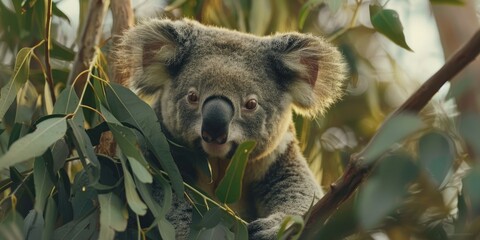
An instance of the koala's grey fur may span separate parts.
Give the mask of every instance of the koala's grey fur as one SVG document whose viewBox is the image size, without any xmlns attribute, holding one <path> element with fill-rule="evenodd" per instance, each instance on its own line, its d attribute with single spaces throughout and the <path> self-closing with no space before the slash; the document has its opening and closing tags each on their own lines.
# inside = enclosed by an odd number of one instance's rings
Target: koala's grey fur
<svg viewBox="0 0 480 240">
<path fill-rule="evenodd" d="M 194 184 L 213 197 L 215 189 L 236 146 L 247 140 L 254 140 L 257 144 L 249 159 L 244 177 L 242 199 L 231 207 L 248 222 L 249 239 L 274 239 L 284 216 L 305 214 L 314 199 L 319 199 L 323 195 L 299 149 L 292 120 L 292 109 L 307 116 L 320 115 L 342 95 L 341 88 L 345 72 L 345 65 L 339 52 L 322 38 L 296 33 L 285 33 L 264 37 L 260 37 L 221 28 L 203 25 L 187 19 L 177 21 L 153 19 L 142 23 L 126 32 L 117 51 L 117 65 L 128 79 L 131 88 L 141 95 L 155 95 L 154 108 L 168 136 L 178 142 L 207 156 L 212 167 L 213 182 L 201 171 L 187 164 L 180 164 L 182 175 L 192 177 Z M 233 106 L 233 118 L 229 126 L 228 142 L 220 145 L 209 144 L 202 141 L 200 130 L 202 123 L 202 104 L 209 96 L 220 96 L 229 100 Z M 192 208 L 185 199 L 176 199 L 168 218 L 175 226 L 178 239 L 187 239 Z M 254 111 L 244 108 L 245 102 L 252 98 L 257 100 L 258 106 Z M 198 94 L 198 102 L 193 104 L 186 99 L 190 90 Z"/>
</svg>

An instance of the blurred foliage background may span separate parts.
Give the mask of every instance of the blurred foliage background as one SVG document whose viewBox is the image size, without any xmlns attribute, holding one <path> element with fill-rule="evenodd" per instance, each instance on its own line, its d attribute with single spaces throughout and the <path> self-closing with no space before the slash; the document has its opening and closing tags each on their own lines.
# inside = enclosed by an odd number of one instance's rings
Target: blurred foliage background
<svg viewBox="0 0 480 240">
<path fill-rule="evenodd" d="M 368 0 L 177 0 L 166 2 L 158 0 L 133 0 L 136 21 L 149 17 L 192 18 L 204 23 L 261 35 L 290 31 L 297 31 L 325 37 L 338 46 L 347 60 L 350 70 L 350 77 L 345 85 L 345 97 L 324 116 L 312 120 L 294 116 L 301 147 L 320 183 L 327 191 L 330 184 L 342 176 L 352 154 L 363 149 L 389 114 L 443 64 L 444 59 L 448 57 L 478 29 L 478 0 L 432 0 L 428 1 Z M 321 239 L 477 239 L 480 235 L 480 114 L 479 82 L 480 64 L 478 59 L 441 90 L 419 116 L 410 118 L 391 126 L 393 134 L 383 140 L 393 143 L 384 148 L 388 153 L 380 155 L 381 161 L 361 188 L 324 223 L 319 223 L 320 230 L 315 237 Z M 29 69 L 22 85 L 15 85 L 17 91 L 15 101 L 5 107 L 1 124 L 0 156 L 5 156 L 12 144 L 34 130 L 33 126 L 51 117 L 55 96 L 59 100 L 62 90 L 67 89 L 67 81 L 80 41 L 80 37 L 89 9 L 89 0 L 66 0 L 52 1 L 50 64 L 53 84 L 49 89 L 46 67 L 42 63 L 45 55 L 46 23 L 49 0 L 0 0 L 0 86 L 7 86 L 24 70 L 14 69 L 16 60 L 25 58 Z M 47 216 L 55 220 L 51 230 L 72 231 L 76 218 L 41 210 L 42 222 L 27 217 L 35 204 L 35 186 L 40 180 L 30 180 L 34 165 L 32 159 L 12 166 L 9 162 L 0 164 L 5 169 L 0 174 L 1 204 L 0 235 L 6 239 L 26 238 L 47 223 Z M 63 173 L 50 173 L 63 180 L 62 184 L 71 186 L 53 188 L 48 195 L 60 209 L 60 204 L 74 204 L 75 176 L 85 168 L 75 147 L 70 146 L 63 155 L 63 167 L 51 168 Z M 102 71 L 107 63 L 97 60 L 108 54 L 111 35 L 112 17 L 110 12 L 103 23 L 96 64 L 91 73 L 99 78 L 108 79 Z M 87 95 L 81 102 L 85 120 L 83 126 L 87 132 L 102 123 L 94 112 L 100 110 Z M 13 206 L 22 220 L 23 228 L 14 230 L 18 220 L 7 214 Z M 16 54 L 23 48 L 32 46 L 30 58 Z M 67 203 L 59 199 L 60 189 L 66 190 Z M 394 137 L 410 131 L 415 132 L 400 140 Z M 3 87 L 0 103 L 5 105 L 6 92 Z M 142 232 L 142 237 L 149 236 L 147 229 Z M 101 162 L 110 160 L 100 155 Z M 50 236 L 60 237 L 58 232 Z"/>
</svg>

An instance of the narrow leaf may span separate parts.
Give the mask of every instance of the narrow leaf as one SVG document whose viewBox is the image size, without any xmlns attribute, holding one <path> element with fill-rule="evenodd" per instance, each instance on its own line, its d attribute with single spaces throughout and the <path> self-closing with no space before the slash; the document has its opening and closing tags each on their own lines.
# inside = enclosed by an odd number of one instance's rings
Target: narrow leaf
<svg viewBox="0 0 480 240">
<path fill-rule="evenodd" d="M 455 153 L 453 143 L 451 139 L 447 136 L 439 132 L 429 132 L 421 137 L 419 140 L 418 147 L 419 151 L 418 156 L 421 164 L 423 165 L 430 175 L 431 179 L 437 187 L 440 187 L 451 168 L 455 157 Z"/>
<path fill-rule="evenodd" d="M 32 48 L 22 48 L 18 53 L 16 59 L 15 65 L 12 77 L 8 83 L 0 90 L 0 119 L 3 118 L 6 112 L 15 99 L 17 93 L 26 82 L 28 78 L 29 74 L 30 62 L 33 50 Z"/>
<path fill-rule="evenodd" d="M 310 0 L 305 3 L 302 6 L 300 10 L 299 19 L 299 29 L 303 29 L 305 22 L 308 16 L 313 9 L 319 6 L 326 0 Z"/>
<path fill-rule="evenodd" d="M 120 154 L 120 159 L 122 163 L 122 167 L 124 174 L 124 181 L 126 194 L 127 202 L 130 207 L 137 215 L 141 215 L 141 216 L 145 215 L 147 208 L 145 204 L 140 198 L 137 193 L 135 184 L 132 177 L 130 173 L 126 167 L 126 162 L 125 158 L 121 155 Z"/>
<path fill-rule="evenodd" d="M 112 114 L 121 122 L 125 122 L 139 129 L 145 137 L 148 147 L 160 163 L 161 167 L 167 172 L 172 184 L 172 186 L 179 198 L 182 198 L 184 190 L 183 181 L 177 166 L 172 158 L 167 140 L 162 131 L 155 113 L 151 107 L 143 101 L 136 95 L 128 89 L 118 84 L 112 84 L 107 86 L 105 90 L 107 95 L 108 105 Z"/>
<path fill-rule="evenodd" d="M 79 105 L 80 104 L 79 99 L 73 87 L 68 87 L 63 90 L 62 91 L 58 97 L 53 109 L 53 114 L 65 114 L 65 115 L 74 113 Z M 80 110 L 75 113 L 75 115 L 73 118 L 76 124 L 79 126 L 83 127 L 84 120 L 83 111 Z"/>
<path fill-rule="evenodd" d="M 376 5 L 370 5 L 370 19 L 373 26 L 378 32 L 382 34 L 401 47 L 412 52 L 411 48 L 407 45 L 403 31 L 403 27 L 400 20 L 398 13 L 396 11 L 389 9 L 384 9 L 380 6 Z"/>
<path fill-rule="evenodd" d="M 87 157 L 91 164 L 92 164 L 92 168 L 89 168 L 89 172 L 90 182 L 92 184 L 97 182 L 99 178 L 100 168 L 100 163 L 94 151 L 93 147 L 87 134 L 85 130 L 81 128 L 73 121 L 70 119 L 67 121 L 72 131 L 74 138 L 73 140 L 77 150 L 81 158 Z M 84 159 L 82 159 L 82 163 L 86 168 L 87 163 Z"/>
<path fill-rule="evenodd" d="M 49 197 L 47 201 L 47 206 L 45 216 L 45 222 L 44 229 L 42 237 L 42 239 L 52 239 L 53 235 L 53 231 L 55 227 L 57 219 L 57 209 L 55 201 L 52 197 Z"/>
<path fill-rule="evenodd" d="M 67 127 L 66 120 L 64 117 L 53 117 L 45 120 L 39 123 L 35 131 L 14 142 L 5 155 L 0 158 L 0 169 L 6 168 L 30 159 L 41 155 L 53 144 L 65 135 Z M 28 148 L 28 152 L 24 150 Z"/>
<path fill-rule="evenodd" d="M 402 200 L 406 193 L 408 184 L 417 176 L 418 170 L 410 156 L 403 154 L 395 154 L 387 157 L 381 161 L 375 173 L 360 190 L 358 198 L 358 206 L 357 206 L 359 222 L 364 229 L 371 229 L 375 227 L 402 202 Z"/>
<path fill-rule="evenodd" d="M 37 211 L 32 209 L 29 212 L 25 218 L 24 223 L 25 221 L 24 230 L 24 235 L 26 236 L 25 240 L 34 240 L 38 238 L 38 236 L 42 236 L 44 229 L 44 220 L 42 214 L 38 213 Z"/>
<path fill-rule="evenodd" d="M 51 179 L 46 167 L 46 163 L 43 157 L 38 157 L 34 163 L 34 176 L 35 196 L 35 200 L 34 209 L 39 213 L 43 213 L 45 208 L 47 199 L 54 185 Z"/>
<path fill-rule="evenodd" d="M 283 220 L 282 224 L 280 225 L 280 229 L 278 233 L 277 234 L 277 239 L 293 239 L 295 240 L 299 238 L 300 234 L 301 234 L 305 224 L 303 219 L 301 216 L 295 215 L 287 215 Z M 293 226 L 296 230 L 295 235 L 291 236 L 289 236 L 285 235 L 285 231 L 289 226 Z"/>
<path fill-rule="evenodd" d="M 371 163 L 392 147 L 392 145 L 404 139 L 411 134 L 422 128 L 424 125 L 420 118 L 414 115 L 410 114 L 402 114 L 386 120 L 385 125 L 379 130 L 377 135 L 372 139 L 370 144 L 366 147 L 364 151 L 365 163 Z"/>
<path fill-rule="evenodd" d="M 124 231 L 127 226 L 128 212 L 124 205 L 123 205 L 121 201 L 114 193 L 111 192 L 106 194 L 99 194 L 98 199 L 100 206 L 100 230 L 99 239 L 113 239 L 115 235 L 115 231 L 120 232 Z"/>
<path fill-rule="evenodd" d="M 224 178 L 220 182 L 215 192 L 216 195 L 222 203 L 230 204 L 235 202 L 239 200 L 241 195 L 243 178 L 244 173 L 247 163 L 249 154 L 253 149 L 255 145 L 255 141 L 246 141 L 238 146 L 235 153 L 227 167 L 226 172 Z"/>
</svg>

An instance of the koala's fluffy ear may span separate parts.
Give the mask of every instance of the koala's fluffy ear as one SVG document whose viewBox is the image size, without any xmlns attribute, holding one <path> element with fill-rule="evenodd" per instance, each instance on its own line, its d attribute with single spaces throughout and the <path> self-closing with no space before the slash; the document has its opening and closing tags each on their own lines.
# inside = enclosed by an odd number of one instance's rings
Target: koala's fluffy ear
<svg viewBox="0 0 480 240">
<path fill-rule="evenodd" d="M 157 92 L 171 79 L 171 75 L 182 63 L 188 50 L 195 38 L 193 33 L 195 22 L 187 20 L 173 21 L 165 19 L 152 19 L 141 23 L 137 26 L 125 32 L 121 38 L 114 52 L 116 68 L 119 70 L 123 79 L 127 79 L 129 86 L 140 94 L 152 94 Z"/>
<path fill-rule="evenodd" d="M 323 39 L 309 35 L 293 33 L 274 36 L 272 40 L 273 59 L 276 70 L 280 75 L 282 83 L 286 87 L 292 98 L 295 110 L 299 113 L 308 116 L 315 116 L 322 113 L 338 99 L 342 96 L 342 85 L 345 78 L 346 67 L 342 57 L 338 50 Z"/>
</svg>

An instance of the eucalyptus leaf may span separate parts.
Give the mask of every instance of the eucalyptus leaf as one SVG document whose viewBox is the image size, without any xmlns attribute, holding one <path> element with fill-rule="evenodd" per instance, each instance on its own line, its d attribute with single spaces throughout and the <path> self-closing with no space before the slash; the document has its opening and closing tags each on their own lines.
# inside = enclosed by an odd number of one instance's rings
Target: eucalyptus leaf
<svg viewBox="0 0 480 240">
<path fill-rule="evenodd" d="M 407 45 L 403 31 L 403 27 L 400 20 L 398 13 L 396 11 L 389 9 L 384 9 L 380 6 L 376 5 L 370 5 L 370 19 L 373 26 L 377 31 L 385 36 L 399 46 L 407 50 L 412 51 L 412 49 Z"/>
<path fill-rule="evenodd" d="M 308 16 L 313 9 L 321 5 L 326 0 L 308 0 L 307 2 L 303 4 L 300 10 L 299 19 L 299 29 L 303 29 L 305 22 Z"/>
<path fill-rule="evenodd" d="M 252 6 L 250 9 L 250 13 L 248 19 L 250 33 L 261 36 L 266 34 L 269 26 L 272 19 L 272 4 L 270 0 L 256 0 L 252 2 Z"/>
<path fill-rule="evenodd" d="M 229 229 L 222 224 L 220 223 L 212 228 L 206 229 L 202 229 L 199 233 L 197 237 L 194 239 L 201 240 L 222 239 L 228 240 L 232 239 L 233 240 L 235 236 Z"/>
<path fill-rule="evenodd" d="M 120 232 L 124 231 L 127 226 L 128 212 L 127 210 L 121 201 L 114 193 L 111 192 L 106 194 L 99 194 L 98 199 L 100 206 L 100 228 L 99 239 L 114 239 L 115 235 L 115 231 Z"/>
<path fill-rule="evenodd" d="M 33 49 L 31 48 L 22 48 L 18 53 L 16 59 L 13 74 L 10 80 L 0 91 L 0 119 L 2 119 L 10 106 L 15 99 L 18 92 L 23 86 L 26 82 L 28 78 L 29 74 L 31 55 L 32 57 Z"/>
<path fill-rule="evenodd" d="M 24 226 L 24 235 L 26 236 L 25 240 L 34 240 L 38 238 L 38 236 L 42 236 L 44 229 L 44 220 L 42 214 L 33 209 L 32 208 L 27 215 L 24 220 L 25 225 Z"/>
<path fill-rule="evenodd" d="M 422 128 L 424 125 L 420 118 L 412 114 L 400 114 L 387 119 L 381 129 L 377 131 L 377 135 L 371 140 L 369 145 L 364 149 L 364 153 L 365 163 L 369 164 L 373 162 L 384 153 L 392 147 L 396 143 L 403 140 L 408 136 Z"/>
<path fill-rule="evenodd" d="M 138 215 L 142 216 L 146 214 L 147 207 L 143 201 L 142 201 L 138 195 L 134 181 L 131 175 L 126 166 L 126 161 L 122 154 L 121 156 L 120 154 L 120 159 L 122 163 L 122 167 L 124 174 L 124 182 L 127 201 L 128 204 L 133 211 L 134 212 Z"/>
<path fill-rule="evenodd" d="M 53 117 L 38 123 L 36 130 L 13 143 L 7 152 L 0 159 L 0 169 L 9 167 L 14 165 L 41 155 L 53 144 L 65 135 L 67 128 L 66 119 L 63 117 Z M 24 150 L 28 148 L 28 152 Z"/>
<path fill-rule="evenodd" d="M 57 219 L 57 209 L 56 204 L 54 199 L 50 196 L 47 201 L 47 207 L 46 209 L 44 222 L 45 222 L 44 228 L 42 236 L 42 239 L 52 239 L 53 235 L 53 231 L 55 227 Z"/>
<path fill-rule="evenodd" d="M 128 89 L 118 84 L 112 84 L 105 88 L 108 105 L 112 114 L 121 122 L 125 122 L 139 129 L 145 137 L 149 149 L 159 161 L 161 166 L 167 173 L 171 181 L 174 190 L 179 198 L 183 197 L 184 188 L 182 178 L 178 169 L 171 155 L 168 143 L 162 131 L 155 113 L 151 107 L 140 99 L 132 92 Z"/>
<path fill-rule="evenodd" d="M 438 132 L 429 132 L 421 137 L 419 140 L 418 147 L 419 150 L 418 155 L 420 162 L 425 168 L 428 172 L 432 180 L 438 188 L 444 181 L 452 166 L 455 157 L 455 153 L 454 144 L 450 138 L 446 135 L 442 133 Z"/>
<path fill-rule="evenodd" d="M 76 113 L 75 114 L 73 118 L 75 122 L 78 126 L 83 127 L 84 120 L 83 111 L 82 112 L 80 108 L 77 112 L 77 109 L 80 104 L 79 99 L 73 87 L 68 87 L 63 90 L 62 91 L 58 97 L 53 109 L 53 114 L 66 114 L 64 115 Z"/>
<path fill-rule="evenodd" d="M 360 190 L 357 201 L 357 210 L 360 224 L 363 228 L 368 230 L 378 226 L 379 223 L 401 203 L 407 192 L 407 187 L 416 177 L 418 173 L 418 168 L 415 166 L 411 157 L 405 154 L 396 154 L 388 156 L 382 160 L 373 175 Z"/>
<path fill-rule="evenodd" d="M 218 185 L 217 189 L 215 190 L 215 194 L 219 199 L 223 203 L 229 204 L 237 201 L 240 199 L 241 195 L 243 178 L 249 155 L 255 146 L 256 143 L 253 141 L 246 141 L 238 146 L 226 170 L 225 175 Z"/>
<path fill-rule="evenodd" d="M 4 215 L 5 216 L 0 219 L 0 239 L 19 239 L 17 240 L 25 239 L 25 235 L 23 234 L 24 224 L 24 220 L 21 214 L 20 214 L 14 209 L 12 209 Z"/>
<path fill-rule="evenodd" d="M 201 220 L 196 227 L 208 229 L 212 228 L 217 225 L 221 222 L 222 218 L 224 218 L 224 210 L 218 207 L 212 207 L 204 214 L 202 219 Z"/>
<path fill-rule="evenodd" d="M 84 213 L 82 217 L 76 220 L 70 222 L 57 229 L 54 231 L 53 240 L 62 240 L 66 239 L 73 240 L 78 240 L 91 239 L 95 232 L 98 231 L 97 225 L 98 223 L 98 210 L 92 210 Z M 92 239 L 97 239 L 96 237 Z"/>
<path fill-rule="evenodd" d="M 46 206 L 47 199 L 51 192 L 54 185 L 52 181 L 49 176 L 50 176 L 46 167 L 46 163 L 43 157 L 39 157 L 35 160 L 33 172 L 34 176 L 35 196 L 35 200 L 34 209 L 39 213 L 43 213 Z"/>
<path fill-rule="evenodd" d="M 89 172 L 90 183 L 95 184 L 100 177 L 100 163 L 94 151 L 93 147 L 87 134 L 85 130 L 77 125 L 74 120 L 68 119 L 67 121 L 73 134 L 73 141 L 76 147 L 78 153 L 82 161 L 83 166 L 86 167 L 87 163 L 85 160 L 85 156 L 91 162 L 92 167 L 88 168 Z"/>
</svg>

